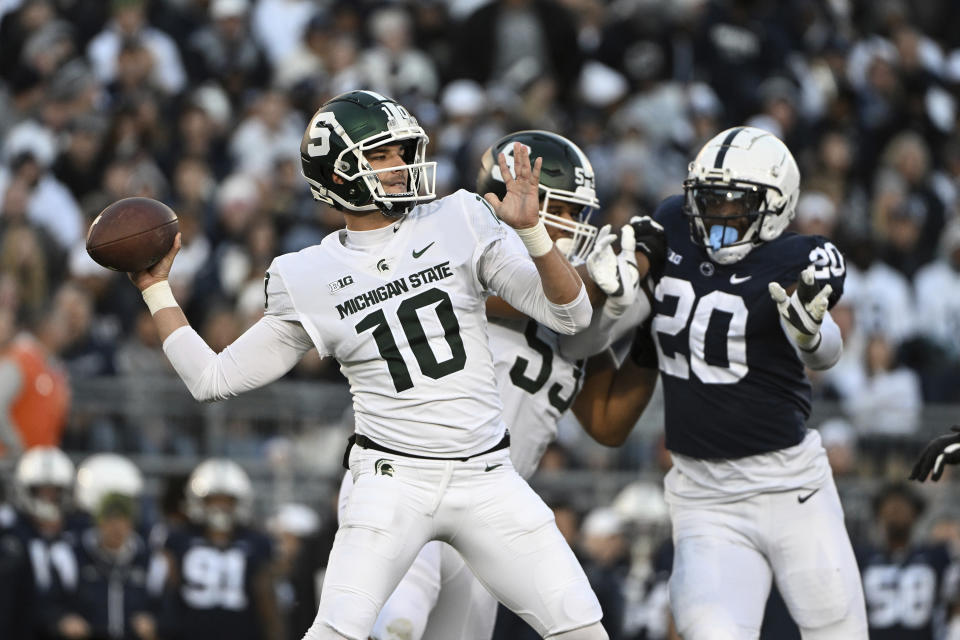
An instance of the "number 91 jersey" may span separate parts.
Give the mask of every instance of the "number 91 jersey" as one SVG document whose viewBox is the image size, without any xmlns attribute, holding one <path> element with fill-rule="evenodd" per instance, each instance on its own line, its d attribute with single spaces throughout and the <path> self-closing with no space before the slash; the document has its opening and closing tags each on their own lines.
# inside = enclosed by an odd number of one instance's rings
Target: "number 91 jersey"
<svg viewBox="0 0 960 640">
<path fill-rule="evenodd" d="M 235 530 L 231 542 L 225 546 L 216 546 L 205 537 L 201 528 L 191 525 L 172 531 L 164 544 L 177 566 L 173 573 L 180 578 L 171 605 L 166 611 L 163 625 L 174 638 L 210 638 L 219 637 L 251 640 L 263 637 L 254 580 L 259 573 L 265 570 L 272 558 L 272 546 L 269 538 L 255 531 L 241 527 Z"/>
<path fill-rule="evenodd" d="M 657 348 L 665 398 L 666 446 L 670 451 L 698 459 L 734 459 L 796 446 L 806 435 L 805 422 L 810 412 L 810 387 L 801 362 L 780 324 L 778 308 L 769 295 L 768 283 L 776 281 L 791 292 L 802 270 L 813 262 L 818 283 L 832 285 L 831 308 L 842 294 L 845 272 L 844 258 L 834 245 L 822 237 L 785 233 L 773 241 L 757 245 L 742 260 L 726 266 L 711 262 L 703 250 L 692 242 L 681 195 L 663 201 L 654 216 L 664 227 L 669 244 L 663 274 L 654 291 L 652 331 Z"/>
</svg>

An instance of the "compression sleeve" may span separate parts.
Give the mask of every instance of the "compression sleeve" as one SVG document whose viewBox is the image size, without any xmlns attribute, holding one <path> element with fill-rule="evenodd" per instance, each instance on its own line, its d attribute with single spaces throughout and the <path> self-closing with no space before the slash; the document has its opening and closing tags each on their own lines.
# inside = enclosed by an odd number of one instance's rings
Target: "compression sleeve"
<svg viewBox="0 0 960 640">
<path fill-rule="evenodd" d="M 813 370 L 825 370 L 835 365 L 839 360 L 842 354 L 842 338 L 839 327 L 833 319 L 829 312 L 826 312 L 820 327 L 820 340 L 816 348 L 810 351 L 801 348 L 794 344 L 795 350 L 805 366 Z M 789 340 L 790 332 L 783 328 Z M 781 316 L 781 324 L 785 321 Z"/>
<path fill-rule="evenodd" d="M 202 401 L 218 400 L 237 395 L 246 391 L 264 386 L 278 379 L 292 368 L 313 344 L 306 332 L 299 323 L 286 321 L 269 315 L 262 318 L 219 354 L 215 354 L 191 326 L 180 327 L 168 336 L 163 345 L 164 352 L 195 399 Z"/>
<path fill-rule="evenodd" d="M 544 294 L 539 271 L 517 238 L 515 243 L 508 238 L 501 238 L 489 244 L 478 262 L 478 274 L 482 283 L 512 306 L 534 320 L 559 333 L 568 335 L 582 330 L 590 324 L 592 309 L 585 288 L 582 283 L 577 297 L 567 304 L 556 304 L 549 301 Z"/>
<path fill-rule="evenodd" d="M 586 329 L 574 335 L 560 336 L 558 343 L 560 353 L 569 360 L 577 360 L 590 357 L 603 352 L 620 338 L 632 331 L 649 317 L 651 308 L 649 300 L 643 292 L 639 291 L 636 299 L 627 311 L 615 319 L 604 312 L 605 304 L 594 310 L 590 326 Z"/>
</svg>

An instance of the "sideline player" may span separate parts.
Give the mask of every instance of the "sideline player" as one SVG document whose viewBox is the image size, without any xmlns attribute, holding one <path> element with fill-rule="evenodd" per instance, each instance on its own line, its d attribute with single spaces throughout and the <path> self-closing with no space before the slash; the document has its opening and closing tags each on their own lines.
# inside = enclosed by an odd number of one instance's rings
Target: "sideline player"
<svg viewBox="0 0 960 640">
<path fill-rule="evenodd" d="M 654 217 L 665 229 L 669 250 L 653 297 L 652 345 L 638 340 L 632 361 L 620 373 L 601 366 L 596 378 L 588 379 L 579 399 L 591 420 L 613 438 L 629 431 L 645 406 L 650 377 L 637 383 L 635 373 L 656 363 L 663 378 L 667 446 L 675 464 L 665 478 L 666 497 L 670 505 L 676 554 L 670 583 L 671 605 L 679 633 L 687 640 L 757 638 L 771 582 L 775 581 L 805 640 L 867 638 L 863 594 L 840 503 L 819 434 L 804 425 L 810 410 L 810 389 L 803 368 L 824 369 L 835 364 L 843 347 L 839 331 L 826 309 L 840 297 L 845 275 L 843 256 L 824 238 L 783 232 L 793 217 L 799 189 L 799 170 L 787 147 L 772 134 L 749 126 L 726 130 L 709 141 L 691 164 L 683 195 L 670 197 L 660 205 Z"/>
<path fill-rule="evenodd" d="M 606 226 L 600 233 L 588 220 L 599 204 L 594 187 L 594 171 L 586 155 L 572 141 L 551 132 L 534 130 L 511 133 L 499 140 L 483 154 L 476 191 L 504 195 L 505 183 L 496 159 L 502 151 L 511 172 L 515 171 L 514 143 L 528 147 L 530 156 L 543 159 L 539 182 L 540 216 L 556 246 L 574 266 L 585 265 L 590 276 L 608 294 L 602 307 L 593 315 L 623 319 L 602 329 L 591 323 L 592 333 L 617 331 L 616 335 L 593 336 L 590 342 L 606 343 L 631 330 L 637 321 L 631 322 L 638 277 L 632 225 L 623 227 L 621 261 L 609 246 L 613 238 Z M 519 474 L 526 479 L 533 474 L 547 445 L 555 439 L 559 417 L 569 408 L 579 389 L 583 363 L 562 351 L 565 339 L 575 340 L 579 349 L 582 335 L 562 336 L 520 313 L 496 296 L 487 299 L 488 333 L 504 409 L 503 417 L 511 432 L 510 457 Z M 378 640 L 409 638 L 413 640 L 487 640 L 492 634 L 496 617 L 497 602 L 479 583 L 453 548 L 435 541 L 424 548 L 379 615 L 373 636 Z M 349 473 L 341 488 L 341 500 L 351 490 Z"/>
<path fill-rule="evenodd" d="M 179 244 L 153 269 L 131 275 L 151 309 L 169 359 L 196 399 L 219 399 L 270 383 L 288 371 L 310 347 L 337 359 L 352 388 L 357 430 L 345 455 L 355 482 L 328 564 L 317 618 L 306 638 L 366 640 L 383 604 L 426 541 L 441 538 L 455 547 L 500 600 L 523 616 L 541 635 L 560 640 L 605 640 L 599 603 L 545 504 L 512 467 L 485 327 L 484 300 L 494 290 L 516 308 L 565 334 L 586 328 L 592 311 L 580 277 L 554 246 L 538 216 L 537 183 L 541 162 L 531 165 L 526 149 L 516 148 L 517 178 L 508 178 L 505 198 L 460 192 L 432 203 L 436 165 L 424 159 L 428 136 L 409 113 L 398 103 L 370 91 L 353 91 L 330 100 L 312 117 L 301 146 L 303 172 L 316 198 L 343 211 L 347 229 L 328 235 L 321 244 L 275 259 L 266 276 L 266 316 L 217 356 L 189 326 L 165 281 Z M 506 224 L 516 229 L 527 251 L 518 251 L 507 241 Z"/>
</svg>

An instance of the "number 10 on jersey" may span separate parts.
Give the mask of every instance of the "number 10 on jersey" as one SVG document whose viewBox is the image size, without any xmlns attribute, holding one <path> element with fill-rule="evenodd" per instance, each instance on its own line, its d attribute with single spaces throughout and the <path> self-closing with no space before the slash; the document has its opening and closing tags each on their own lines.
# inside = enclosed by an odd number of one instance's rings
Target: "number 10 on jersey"
<svg viewBox="0 0 960 640">
<path fill-rule="evenodd" d="M 397 318 L 423 375 L 438 379 L 465 368 L 466 354 L 460 333 L 460 327 L 448 294 L 440 289 L 432 288 L 405 300 L 397 308 Z M 361 334 L 371 329 L 381 357 L 387 362 L 387 366 L 397 392 L 402 392 L 414 386 L 407 364 L 400 351 L 384 311 L 380 309 L 365 316 L 355 327 L 357 333 Z M 451 357 L 439 362 L 430 345 L 418 313 L 421 308 L 433 306 L 444 332 L 444 338 L 451 351 Z"/>
</svg>

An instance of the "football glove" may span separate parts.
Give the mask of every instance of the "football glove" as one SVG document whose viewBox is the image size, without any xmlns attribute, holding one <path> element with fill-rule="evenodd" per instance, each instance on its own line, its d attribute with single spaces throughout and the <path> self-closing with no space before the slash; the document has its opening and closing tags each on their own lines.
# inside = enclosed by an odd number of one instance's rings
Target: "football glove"
<svg viewBox="0 0 960 640">
<path fill-rule="evenodd" d="M 796 289 L 790 297 L 777 282 L 769 282 L 768 287 L 769 293 L 776 304 L 791 338 L 799 348 L 808 351 L 814 351 L 819 345 L 821 324 L 828 307 L 832 286 L 828 283 L 819 288 L 814 275 L 815 267 L 811 264 L 801 272 Z"/>
<path fill-rule="evenodd" d="M 667 250 L 666 236 L 662 225 L 649 216 L 633 216 L 629 221 L 635 237 L 636 249 L 646 256 L 650 264 L 650 271 L 661 271 L 666 258 Z"/>
<path fill-rule="evenodd" d="M 611 225 L 607 224 L 600 229 L 592 249 L 586 260 L 586 265 L 589 276 L 607 296 L 603 310 L 612 318 L 619 318 L 635 300 L 638 288 L 639 274 L 636 261 L 636 245 L 633 227 L 628 224 L 621 228 L 621 250 L 619 254 L 615 254 L 611 245 L 617 238 L 611 230 Z"/>
<path fill-rule="evenodd" d="M 956 425 L 951 428 L 953 433 L 937 437 L 927 445 L 915 464 L 908 479 L 924 482 L 932 471 L 931 480 L 938 481 L 943 473 L 944 465 L 949 464 L 957 464 L 960 460 L 960 426 Z"/>
</svg>

